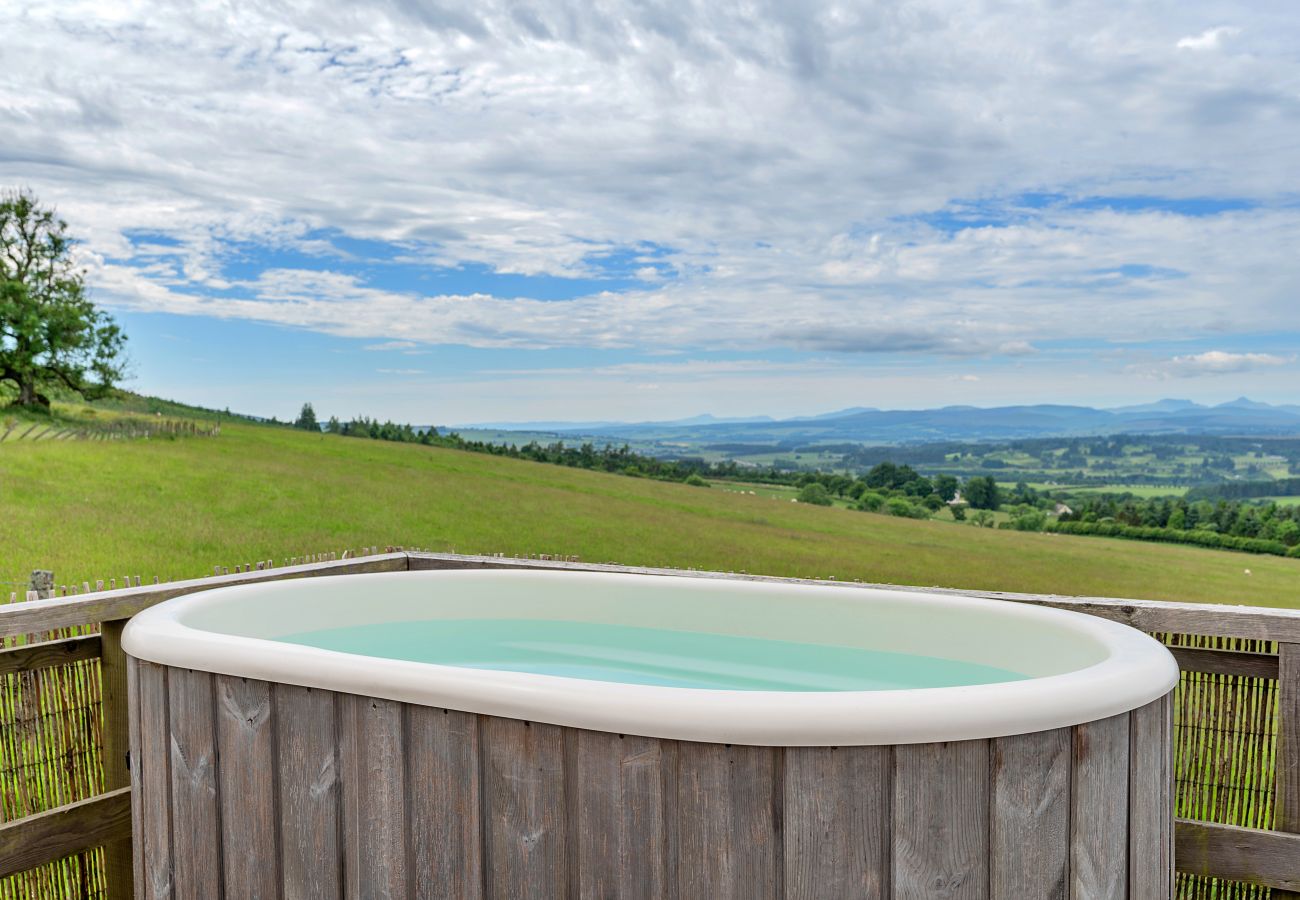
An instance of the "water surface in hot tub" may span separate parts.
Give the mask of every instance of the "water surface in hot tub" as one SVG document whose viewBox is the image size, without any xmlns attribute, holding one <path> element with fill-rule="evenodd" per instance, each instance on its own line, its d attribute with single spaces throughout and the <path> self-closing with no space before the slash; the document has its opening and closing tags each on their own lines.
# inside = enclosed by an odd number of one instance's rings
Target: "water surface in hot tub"
<svg viewBox="0 0 1300 900">
<path fill-rule="evenodd" d="M 360 655 L 478 669 L 489 669 L 623 683 L 705 689 L 775 691 L 870 691 L 974 685 L 1024 680 L 1026 675 L 997 667 L 936 657 L 858 648 L 709 633 L 575 621 L 499 618 L 403 621 L 330 628 L 278 636 L 275 640 Z"/>
</svg>

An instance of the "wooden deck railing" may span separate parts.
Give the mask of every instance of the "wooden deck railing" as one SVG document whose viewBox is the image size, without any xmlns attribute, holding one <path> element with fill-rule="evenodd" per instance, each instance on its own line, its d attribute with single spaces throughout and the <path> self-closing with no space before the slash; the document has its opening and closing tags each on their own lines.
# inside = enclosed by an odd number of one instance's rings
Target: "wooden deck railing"
<svg viewBox="0 0 1300 900">
<path fill-rule="evenodd" d="M 0 825 L 0 879 L 96 847 L 103 847 L 107 899 L 124 900 L 134 895 L 130 837 L 130 793 L 127 763 L 125 668 L 120 638 L 125 622 L 137 612 L 170 598 L 229 585 L 297 578 L 408 570 L 487 568 L 602 571 L 825 584 L 849 591 L 867 584 L 780 579 L 738 574 L 399 551 L 358 558 L 273 568 L 156 585 L 136 586 L 76 596 L 33 600 L 0 607 L 0 639 L 99 623 L 101 633 L 0 649 L 0 677 L 100 658 L 104 793 Z M 1250 652 L 1206 646 L 1176 646 L 1171 648 L 1184 671 L 1273 680 L 1277 685 L 1277 750 L 1272 768 L 1274 805 L 1271 830 L 1182 818 L 1176 822 L 1176 868 L 1182 873 L 1271 888 L 1273 900 L 1300 900 L 1300 610 L 943 589 L 939 592 L 1000 599 L 1074 610 L 1124 623 L 1149 633 L 1266 642 L 1278 652 Z"/>
</svg>

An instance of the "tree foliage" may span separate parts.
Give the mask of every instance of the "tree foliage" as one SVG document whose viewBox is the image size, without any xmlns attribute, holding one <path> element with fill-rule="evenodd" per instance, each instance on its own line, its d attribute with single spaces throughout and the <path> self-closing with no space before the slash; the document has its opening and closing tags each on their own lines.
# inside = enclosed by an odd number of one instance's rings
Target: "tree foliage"
<svg viewBox="0 0 1300 900">
<path fill-rule="evenodd" d="M 110 316 L 95 307 L 86 294 L 83 272 L 76 267 L 71 255 L 73 240 L 68 236 L 66 223 L 50 209 L 42 207 L 30 193 L 19 191 L 0 196 L 0 380 L 12 383 L 18 390 L 18 405 L 48 408 L 50 401 L 43 391 L 53 387 L 78 393 L 89 400 L 103 396 L 123 375 L 122 351 L 125 337 Z"/>
</svg>

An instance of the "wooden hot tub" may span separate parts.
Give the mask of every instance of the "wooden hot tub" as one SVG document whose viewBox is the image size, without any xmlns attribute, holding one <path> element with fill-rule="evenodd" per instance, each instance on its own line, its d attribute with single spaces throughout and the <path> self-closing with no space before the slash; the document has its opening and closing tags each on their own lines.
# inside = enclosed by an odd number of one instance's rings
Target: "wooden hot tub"
<svg viewBox="0 0 1300 900">
<path fill-rule="evenodd" d="M 228 588 L 178 598 L 139 615 L 129 627 L 137 891 L 142 897 L 681 898 L 1167 898 L 1171 893 L 1170 693 L 1178 672 L 1165 648 L 1134 630 L 1088 616 L 970 598 L 863 589 L 594 573 L 460 571 L 357 576 Z M 506 619 L 523 614 L 553 623 L 588 622 L 794 641 L 836 648 L 869 647 L 1017 668 L 1018 681 L 880 690 L 744 690 L 677 687 L 363 656 L 283 640 L 306 622 L 343 625 Z"/>
</svg>

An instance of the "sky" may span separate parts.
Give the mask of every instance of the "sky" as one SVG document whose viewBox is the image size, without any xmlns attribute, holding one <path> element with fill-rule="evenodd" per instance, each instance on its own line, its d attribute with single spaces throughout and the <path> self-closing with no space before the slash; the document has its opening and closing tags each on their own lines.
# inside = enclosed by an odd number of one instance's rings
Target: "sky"
<svg viewBox="0 0 1300 900">
<path fill-rule="evenodd" d="M 1290 2 L 944 2 L 814 3 L 797 0 L 368 2 L 171 3 L 164 1 L 0 3 L 0 187 L 29 189 L 67 219 L 93 296 L 128 332 L 132 390 L 259 415 L 292 417 L 306 400 L 323 416 L 366 415 L 424 424 L 486 421 L 670 419 L 698 414 L 795 416 L 854 406 L 894 408 L 1046 402 L 1116 405 L 1160 398 L 1300 402 L 1300 20 Z"/>
</svg>

